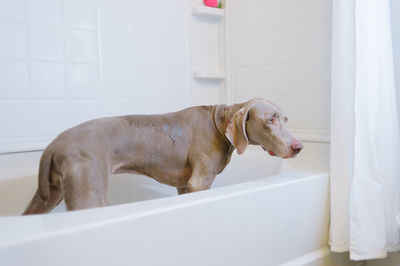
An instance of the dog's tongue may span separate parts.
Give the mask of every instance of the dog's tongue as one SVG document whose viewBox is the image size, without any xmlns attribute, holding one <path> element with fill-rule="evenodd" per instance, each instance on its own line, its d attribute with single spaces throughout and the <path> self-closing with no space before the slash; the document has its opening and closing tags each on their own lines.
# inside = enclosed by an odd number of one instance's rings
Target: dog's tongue
<svg viewBox="0 0 400 266">
<path fill-rule="evenodd" d="M 268 155 L 275 156 L 276 156 L 276 154 L 270 151 L 269 151 L 264 147 L 262 147 L 264 151 L 266 151 L 270 154 Z"/>
</svg>

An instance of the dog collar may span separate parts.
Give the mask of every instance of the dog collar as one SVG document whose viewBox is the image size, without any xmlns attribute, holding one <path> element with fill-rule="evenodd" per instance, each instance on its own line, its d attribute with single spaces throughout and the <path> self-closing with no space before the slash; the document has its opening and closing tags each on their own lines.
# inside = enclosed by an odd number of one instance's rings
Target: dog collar
<svg viewBox="0 0 400 266">
<path fill-rule="evenodd" d="M 225 106 L 224 109 L 224 113 L 223 117 L 226 122 L 227 125 L 229 125 L 231 121 L 230 116 L 230 112 L 231 106 Z"/>
</svg>

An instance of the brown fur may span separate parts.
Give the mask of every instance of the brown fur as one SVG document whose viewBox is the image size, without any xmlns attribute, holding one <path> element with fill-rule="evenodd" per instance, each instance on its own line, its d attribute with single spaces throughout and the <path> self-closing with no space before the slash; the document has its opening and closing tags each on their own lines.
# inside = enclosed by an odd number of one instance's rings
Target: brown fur
<svg viewBox="0 0 400 266">
<path fill-rule="evenodd" d="M 60 134 L 44 151 L 40 161 L 38 190 L 23 214 L 47 213 L 64 198 L 68 210 L 75 210 L 103 206 L 107 205 L 106 195 L 108 179 L 111 174 L 124 173 L 142 174 L 155 179 L 161 183 L 176 187 L 178 194 L 209 189 L 216 175 L 223 171 L 230 160 L 233 151 L 236 147 L 239 154 L 243 153 L 249 144 L 259 145 L 278 156 L 286 158 L 295 156 L 303 146 L 286 129 L 286 116 L 280 108 L 263 99 L 254 99 L 245 103 L 231 105 L 199 106 L 190 108 L 177 112 L 159 115 L 133 115 L 92 120 L 67 130 Z"/>
</svg>

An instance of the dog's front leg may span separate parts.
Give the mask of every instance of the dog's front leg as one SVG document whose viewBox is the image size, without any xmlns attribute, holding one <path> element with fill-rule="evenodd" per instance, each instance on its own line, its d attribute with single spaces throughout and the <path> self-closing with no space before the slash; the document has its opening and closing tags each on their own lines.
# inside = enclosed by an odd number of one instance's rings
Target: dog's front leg
<svg viewBox="0 0 400 266">
<path fill-rule="evenodd" d="M 177 191 L 179 195 L 181 194 L 185 194 L 189 192 L 189 190 L 188 185 L 186 185 L 182 187 L 177 187 Z"/>
<path fill-rule="evenodd" d="M 210 189 L 211 186 L 215 178 L 216 174 L 205 166 L 206 165 L 200 164 L 198 164 L 193 167 L 193 171 L 187 185 L 188 189 L 188 192 L 192 192 Z"/>
</svg>

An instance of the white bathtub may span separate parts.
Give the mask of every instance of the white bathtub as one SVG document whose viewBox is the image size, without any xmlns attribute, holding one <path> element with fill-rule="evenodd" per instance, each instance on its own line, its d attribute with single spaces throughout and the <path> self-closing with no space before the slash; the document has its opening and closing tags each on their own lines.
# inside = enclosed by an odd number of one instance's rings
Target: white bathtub
<svg viewBox="0 0 400 266">
<path fill-rule="evenodd" d="M 35 169 L 25 166 L 18 174 L 11 169 L 6 176 L 0 176 L 0 241 L 0 265 L 169 265 L 173 266 L 184 265 L 230 265 L 313 265 L 329 253 L 326 247 L 329 217 L 328 175 L 326 169 L 327 145 L 307 143 L 303 152 L 298 159 L 283 161 L 268 156 L 259 148 L 251 147 L 243 156 L 234 156 L 230 165 L 216 180 L 211 190 L 177 196 L 175 189 L 158 183 L 149 178 L 129 175 L 117 175 L 110 178 L 109 200 L 112 206 L 66 213 L 62 204 L 49 215 L 11 216 L 20 214 L 33 194 L 37 183 Z M 1 156 L 0 165 L 14 169 L 18 164 L 15 158 L 7 162 L 7 156 Z M 29 160 L 37 163 L 39 154 L 33 154 Z"/>
</svg>

